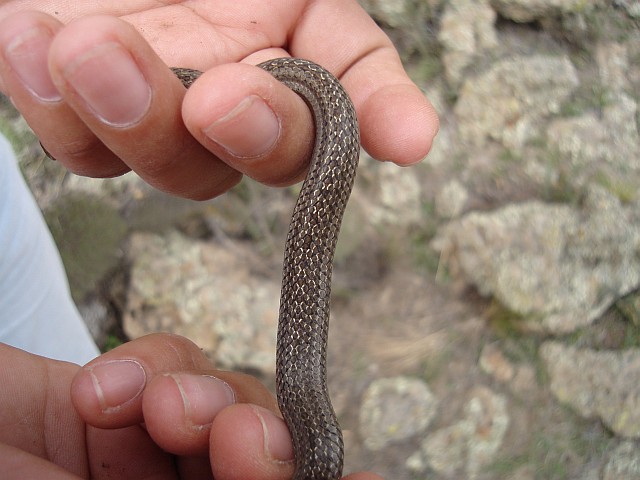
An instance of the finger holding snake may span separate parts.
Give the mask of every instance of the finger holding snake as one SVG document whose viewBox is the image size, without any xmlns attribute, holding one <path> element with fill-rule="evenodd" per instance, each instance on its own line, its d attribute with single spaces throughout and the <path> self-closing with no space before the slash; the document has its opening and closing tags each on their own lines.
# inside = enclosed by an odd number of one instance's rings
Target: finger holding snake
<svg viewBox="0 0 640 480">
<path fill-rule="evenodd" d="M 301 0 L 291 12 L 273 11 L 273 18 L 237 11 L 237 7 L 224 18 L 234 26 L 227 29 L 211 20 L 215 12 L 198 11 L 198 17 L 176 2 L 175 24 L 162 30 L 157 22 L 158 10 L 124 12 L 123 19 L 102 16 L 74 19 L 73 15 L 61 16 L 62 22 L 44 13 L 15 11 L 53 2 L 8 2 L 0 7 L 0 88 L 11 97 L 51 153 L 73 171 L 88 176 L 115 176 L 132 169 L 161 190 L 185 197 L 201 199 L 218 195 L 234 185 L 243 173 L 271 185 L 291 184 L 301 179 L 309 162 L 312 125 L 308 110 L 296 95 L 280 86 L 258 69 L 248 70 L 246 65 L 293 53 L 316 60 L 339 76 L 352 96 L 362 124 L 362 144 L 376 157 L 405 165 L 419 160 L 427 153 L 437 129 L 437 117 L 420 91 L 407 77 L 390 42 L 354 1 L 346 0 L 337 9 L 333 2 L 308 2 L 313 6 L 305 9 Z M 166 69 L 166 64 L 197 68 L 207 71 L 181 105 L 186 91 Z M 17 70 L 10 55 L 18 55 L 29 71 Z M 84 9 L 79 15 L 103 13 Z M 114 100 L 106 105 L 98 104 L 106 97 Z M 326 38 L 327 24 L 335 34 Z M 245 140 L 247 150 L 242 152 L 240 139 Z M 229 2 L 201 2 L 208 6 Z M 267 120 L 272 113 L 277 122 Z M 192 139 L 193 132 L 202 143 Z"/>
<path fill-rule="evenodd" d="M 302 353 L 303 371 L 293 370 L 288 347 L 311 349 L 323 362 L 328 320 L 328 292 L 331 258 L 340 221 L 354 175 L 359 137 L 354 113 L 342 128 L 331 127 L 330 144 L 344 136 L 350 140 L 335 151 L 348 153 L 353 160 L 342 160 L 342 154 L 333 154 L 323 163 L 318 161 L 318 142 L 325 142 L 323 131 L 317 130 L 314 150 L 313 124 L 320 130 L 327 118 L 342 117 L 342 107 L 328 114 L 314 105 L 315 122 L 304 102 L 262 71 L 245 64 L 219 65 L 208 71 L 182 101 L 184 92 L 177 81 L 168 78 L 166 66 L 132 26 L 113 17 L 87 17 L 66 26 L 43 14 L 22 13 L 5 20 L 0 40 L 4 60 L 0 65 L 3 83 L 53 156 L 81 175 L 114 176 L 130 169 L 161 190 L 199 200 L 220 194 L 235 184 L 243 172 L 269 185 L 286 185 L 305 177 L 308 156 L 314 157 L 294 215 L 286 255 L 291 266 L 301 256 L 304 264 L 318 264 L 309 270 L 321 272 L 317 278 L 285 270 L 279 337 L 292 337 L 302 330 L 297 312 L 287 311 L 301 295 L 320 287 L 325 293 L 301 322 L 319 331 L 310 335 L 308 346 L 302 347 L 297 340 L 279 347 L 279 379 L 287 379 L 283 392 L 291 392 L 305 380 L 307 365 L 319 363 Z M 396 163 L 412 164 L 427 152 L 437 129 L 437 120 L 428 103 L 414 85 L 398 73 L 399 59 L 388 45 L 373 49 L 353 65 L 342 62 L 328 62 L 352 91 L 364 126 L 363 141 L 373 154 L 384 159 L 385 149 L 397 150 Z M 336 440 L 324 440 L 333 436 L 332 431 L 319 432 L 317 445 L 305 437 L 310 430 L 315 437 L 317 428 L 306 423 L 299 434 L 296 427 L 302 423 L 300 414 L 289 416 L 294 409 L 314 408 L 305 418 L 335 418 L 329 405 L 315 408 L 313 400 L 295 395 L 280 404 L 292 432 L 297 459 L 322 456 L 328 443 L 339 443 L 340 458 L 334 470 L 321 478 L 337 478 L 341 469 L 341 439 L 337 425 Z M 303 254 L 292 246 L 304 243 L 312 226 L 304 223 L 306 211 L 320 212 L 318 231 L 332 231 L 328 243 L 319 250 L 331 252 L 324 259 L 313 250 Z M 317 464 L 323 469 L 333 455 L 331 448 L 323 460 L 298 470 L 296 478 L 320 478 L 314 472 Z M 338 88 L 332 87 L 322 93 L 313 79 L 310 83 L 311 94 L 303 94 L 310 107 L 316 98 L 333 97 Z M 285 42 L 292 51 L 305 52 L 297 47 L 317 25 L 313 24 Z M 267 48 L 244 56 L 248 62 L 284 53 L 278 48 Z M 380 135 L 378 130 L 403 121 L 412 123 L 395 136 Z M 326 380 L 315 380 L 324 376 L 324 364 L 309 385 L 326 393 Z M 397 83 L 380 83 L 379 68 Z M 63 136 L 59 136 L 59 123 L 50 122 L 55 118 L 65 118 Z M 346 165 L 344 178 L 332 176 L 341 165 Z M 30 106 L 46 115 L 29 115 Z M 338 185 L 336 193 L 317 194 Z M 421 121 L 405 116 L 410 109 Z M 417 135 L 411 129 L 428 126 Z M 315 452 L 311 455 L 300 455 L 300 451 Z M 370 119 L 385 118 L 385 124 Z M 46 57 L 47 69 L 41 69 Z M 310 68 L 304 64 L 302 74 Z M 112 75 L 101 73 L 106 68 Z"/>
</svg>

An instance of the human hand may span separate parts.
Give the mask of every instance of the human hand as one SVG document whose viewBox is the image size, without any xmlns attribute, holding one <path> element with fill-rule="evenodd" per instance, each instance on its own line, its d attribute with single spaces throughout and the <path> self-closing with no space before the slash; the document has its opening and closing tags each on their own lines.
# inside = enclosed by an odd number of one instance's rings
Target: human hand
<svg viewBox="0 0 640 480">
<path fill-rule="evenodd" d="M 434 109 L 405 74 L 394 46 L 354 0 L 244 2 L 231 0 L 152 3 L 145 1 L 71 3 L 54 0 L 0 1 L 0 89 L 10 96 L 49 152 L 72 171 L 85 176 L 112 177 L 132 169 L 151 184 L 166 192 L 197 199 L 209 198 L 228 190 L 244 173 L 268 185 L 287 185 L 303 178 L 312 151 L 313 121 L 304 101 L 262 70 L 248 66 L 271 58 L 293 55 L 318 62 L 338 76 L 354 101 L 360 122 L 362 145 L 373 157 L 407 166 L 425 157 L 439 126 Z M 166 65 L 201 69 L 206 72 L 187 93 Z"/>
<path fill-rule="evenodd" d="M 289 479 L 293 472 L 291 440 L 272 396 L 258 381 L 248 375 L 215 370 L 198 347 L 183 337 L 165 334 L 154 334 L 128 343 L 99 357 L 82 368 L 73 364 L 46 359 L 0 344 L 0 381 L 3 387 L 0 391 L 0 469 L 5 479 L 45 478 L 55 480 L 85 478 L 101 479 L 105 478 L 134 479 L 144 478 L 245 479 Z M 380 479 L 374 474 L 360 473 L 345 477 L 351 480 Z"/>
</svg>

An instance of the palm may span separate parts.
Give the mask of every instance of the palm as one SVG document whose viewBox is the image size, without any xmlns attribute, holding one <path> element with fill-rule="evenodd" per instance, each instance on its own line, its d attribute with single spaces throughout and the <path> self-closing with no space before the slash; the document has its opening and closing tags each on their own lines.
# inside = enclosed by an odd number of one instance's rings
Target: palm
<svg viewBox="0 0 640 480">
<path fill-rule="evenodd" d="M 87 17 L 93 17 L 93 26 L 108 24 L 95 19 L 97 15 L 117 17 L 134 26 L 165 65 L 210 71 L 214 67 L 242 62 L 256 64 L 273 58 L 291 55 L 306 58 L 320 64 L 339 77 L 354 103 L 360 120 L 362 146 L 375 158 L 389 160 L 401 165 L 416 163 L 426 155 L 438 128 L 437 116 L 422 93 L 406 75 L 394 46 L 355 0 L 202 0 L 180 1 L 135 0 L 124 2 L 109 0 L 98 2 L 67 2 L 63 0 L 0 0 L 0 22 L 16 12 L 37 11 L 46 13 L 66 25 L 84 17 L 85 23 L 74 29 L 70 24 L 63 28 L 46 21 L 54 31 L 74 31 L 74 36 L 65 38 L 66 42 L 78 44 L 93 36 L 82 28 L 88 26 Z M 59 148 L 58 157 L 74 157 L 73 162 L 61 162 L 73 171 L 92 176 L 114 176 L 127 170 L 121 160 L 144 178 L 151 180 L 138 169 L 136 154 L 125 145 L 118 145 L 119 139 L 105 138 L 101 126 L 90 124 L 90 133 L 83 124 L 87 119 L 71 124 L 71 119 L 59 112 L 48 111 L 52 118 L 45 117 L 41 104 L 31 102 L 27 97 L 17 105 L 45 146 L 55 146 L 61 133 L 50 126 L 64 124 L 71 148 Z M 299 173 L 303 151 L 293 151 L 283 138 L 282 149 L 286 147 L 290 158 L 299 157 L 281 170 L 277 179 L 265 179 L 260 166 L 243 166 L 218 151 L 210 150 L 236 170 L 268 184 L 291 184 L 294 171 Z M 12 72 L 8 71 L 0 76 L 0 90 L 16 99 L 20 96 L 19 84 L 6 85 Z M 160 164 L 177 156 L 164 144 L 159 152 L 152 152 Z M 129 45 L 150 63 L 153 55 L 131 38 Z M 147 75 L 156 90 L 163 74 L 155 65 Z M 175 145 L 187 142 L 179 132 L 164 132 L 163 136 Z M 231 186 L 225 185 L 220 187 L 202 186 L 208 196 L 221 193 Z M 204 153 L 194 146 L 184 150 L 184 155 L 193 158 L 202 157 Z M 165 191 L 184 196 L 184 187 L 165 186 Z M 302 123 L 301 112 L 287 114 L 297 125 Z M 225 70 L 225 87 L 234 82 L 231 71 Z M 177 91 L 158 91 L 159 97 L 178 96 Z M 79 112 L 79 106 L 63 91 L 64 99 Z M 112 22 L 109 26 L 125 36 L 124 30 Z M 273 164 L 268 154 L 259 165 Z M 157 130 L 153 113 L 147 120 Z M 148 125 L 143 125 L 136 135 L 144 134 Z M 190 132 L 202 125 L 188 124 Z M 151 181 L 155 185 L 165 185 L 163 181 Z M 70 151 L 77 147 L 81 152 Z"/>
<path fill-rule="evenodd" d="M 232 0 L 211 1 L 202 0 L 198 1 L 188 1 L 153 9 L 137 10 L 122 17 L 137 27 L 166 63 L 185 65 L 193 68 L 204 69 L 211 65 L 241 60 L 254 53 L 273 47 L 284 47 L 288 40 L 288 32 L 294 29 L 299 18 L 299 12 L 307 2 L 300 0 L 292 2 L 278 2 L 275 9 L 270 8 L 268 2 L 254 2 L 250 8 L 245 3 Z M 171 23 L 167 22 L 168 17 L 172 19 Z"/>
<path fill-rule="evenodd" d="M 73 364 L 46 359 L 0 344 L 0 419 L 0 470 L 8 480 L 30 478 L 75 479 L 79 478 L 172 479 L 241 478 L 265 479 L 288 478 L 294 469 L 288 461 L 274 461 L 272 455 L 266 453 L 264 424 L 256 419 L 255 412 L 260 412 L 263 419 L 277 412 L 275 401 L 263 385 L 247 375 L 213 370 L 207 358 L 196 345 L 181 337 L 159 334 L 141 338 L 123 345 L 103 355 L 82 369 Z M 94 389 L 93 367 L 117 366 L 122 359 L 145 364 L 146 380 L 144 394 L 119 404 L 120 408 L 104 411 Z M 215 413 L 210 410 L 211 405 L 221 405 L 217 394 L 198 400 L 200 387 L 206 387 L 212 375 L 225 381 L 233 390 L 236 402 Z M 287 456 L 292 454 L 285 423 L 274 416 L 276 423 L 268 420 L 273 444 L 283 442 Z M 102 377 L 101 387 L 122 385 L 122 369 Z M 195 380 L 199 387 L 179 391 L 171 377 L 180 377 L 182 386 L 187 379 Z M 351 480 L 381 480 L 377 476 L 363 472 L 345 477 Z M 187 418 L 183 400 L 185 393 L 189 399 L 189 411 L 195 416 Z M 194 428 L 194 418 L 204 422 L 205 428 Z"/>
<path fill-rule="evenodd" d="M 76 18 L 89 15 L 106 15 L 117 16 L 134 25 L 166 63 L 201 69 L 223 62 L 239 61 L 261 50 L 272 48 L 286 48 L 292 53 L 302 56 L 306 53 L 304 42 L 298 42 L 297 30 L 304 26 L 308 1 L 300 0 L 273 2 L 239 2 L 235 0 L 195 0 L 166 3 L 144 0 L 131 1 L 83 2 L 74 3 L 73 8 L 61 8 L 59 1 L 42 2 L 30 0 L 26 2 L 12 2 L 0 7 L 0 18 L 14 10 L 38 9 L 54 16 L 65 24 Z"/>
<path fill-rule="evenodd" d="M 42 465 L 41 473 L 49 475 L 59 471 L 59 467 L 88 479 L 90 471 L 94 478 L 105 478 L 112 474 L 119 478 L 148 478 L 153 473 L 159 478 L 195 478 L 207 478 L 212 476 L 206 449 L 201 457 L 184 457 L 171 455 L 162 450 L 142 427 L 135 425 L 113 430 L 100 429 L 87 425 L 74 409 L 69 394 L 73 377 L 80 370 L 77 366 L 33 356 L 0 344 L 0 358 L 6 367 L 0 376 L 5 386 L 0 395 L 0 433 L 0 464 L 13 457 L 17 467 L 23 462 Z M 53 463 L 45 464 L 39 459 L 45 459 Z M 22 455 L 34 455 L 26 460 Z M 16 403 L 16 398 L 27 399 Z"/>
</svg>

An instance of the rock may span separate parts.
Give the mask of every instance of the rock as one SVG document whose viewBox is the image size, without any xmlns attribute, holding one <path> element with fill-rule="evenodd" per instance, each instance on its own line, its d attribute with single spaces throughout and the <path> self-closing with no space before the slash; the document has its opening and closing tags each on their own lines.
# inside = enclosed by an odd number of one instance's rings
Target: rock
<svg viewBox="0 0 640 480">
<path fill-rule="evenodd" d="M 427 52 L 435 42 L 435 33 L 432 29 L 431 24 L 436 22 L 441 0 L 359 0 L 358 3 L 374 18 L 376 22 L 384 28 L 386 34 L 390 36 L 394 44 L 403 58 L 409 58 L 414 55 Z M 435 65 L 437 59 L 431 59 L 431 64 Z"/>
<path fill-rule="evenodd" d="M 622 423 L 612 412 L 634 409 L 623 405 L 624 388 L 631 392 L 638 380 L 622 350 L 636 343 L 639 306 L 628 298 L 609 305 L 630 289 L 638 288 L 640 201 L 639 97 L 640 87 L 640 2 L 633 0 L 358 0 L 388 32 L 409 74 L 437 108 L 441 127 L 431 152 L 422 164 L 406 169 L 364 160 L 338 242 L 334 312 L 329 373 L 336 410 L 344 420 L 349 471 L 373 469 L 386 478 L 411 478 L 500 480 L 638 478 L 638 439 L 628 442 L 598 419 Z M 133 172 L 120 179 L 82 179 L 69 174 L 61 163 L 45 160 L 33 134 L 14 110 L 7 120 L 0 110 L 0 128 L 16 144 L 25 176 L 45 211 L 71 193 L 103 200 L 125 222 L 126 234 L 139 231 L 170 232 L 167 237 L 134 234 L 135 247 L 122 262 L 123 242 L 111 249 L 122 292 L 104 299 L 104 276 L 88 262 L 77 269 L 85 276 L 80 285 L 91 289 L 81 313 L 99 324 L 128 305 L 124 324 L 133 337 L 161 329 L 185 334 L 204 347 L 219 366 L 272 373 L 282 241 L 297 188 L 262 188 L 250 179 L 210 203 L 181 201 L 157 194 Z M 376 380 L 400 375 L 428 377 L 432 410 L 438 409 L 425 430 L 410 424 L 417 434 L 373 451 L 365 446 L 357 423 L 362 391 Z M 587 362 L 573 350 L 555 363 L 566 366 L 566 378 L 595 413 L 586 422 L 568 407 L 562 409 L 541 376 L 543 360 L 530 350 L 542 340 L 522 332 L 512 338 L 512 327 L 526 326 L 553 334 L 572 331 L 597 319 L 593 324 L 561 339 L 565 343 L 597 347 L 608 359 Z M 389 437 L 387 430 L 404 429 L 404 398 L 392 389 L 380 395 L 373 412 L 390 412 L 390 422 L 371 427 L 369 437 Z M 437 228 L 441 268 L 436 273 L 449 284 L 433 284 L 437 256 L 422 249 Z M 368 147 L 387 140 L 402 148 L 403 131 L 389 131 L 386 140 L 362 133 Z M 376 68 L 395 59 L 385 47 L 360 65 Z M 485 304 L 472 291 L 455 287 L 470 284 L 494 298 L 487 323 Z M 106 216 L 92 214 L 86 220 L 99 223 L 103 241 L 114 232 Z M 381 106 L 359 100 L 363 114 Z M 84 241 L 87 229 L 82 226 L 71 239 Z M 372 334 L 387 341 L 356 343 Z M 607 398 L 601 390 L 611 385 L 619 391 Z M 469 391 L 485 382 L 496 390 Z M 0 95 L 0 107 L 10 107 L 9 99 Z M 509 430 L 494 453 L 506 423 Z M 252 251 L 271 269 L 261 268 Z M 193 240 L 214 234 L 212 242 Z M 188 237 L 172 232 L 177 224 Z M 475 398 L 476 414 L 468 405 Z"/>
<path fill-rule="evenodd" d="M 640 438 L 640 350 L 632 349 L 621 351 L 595 351 L 587 349 L 581 349 L 558 342 L 548 341 L 540 347 L 540 356 L 550 376 L 550 388 L 555 397 L 561 402 L 569 405 L 581 416 L 588 419 L 597 417 L 614 432 L 618 435 L 629 438 Z"/>
<path fill-rule="evenodd" d="M 614 4 L 622 7 L 626 9 L 628 15 L 634 18 L 640 18 L 640 1 L 636 0 L 614 0 Z"/>
<path fill-rule="evenodd" d="M 464 409 L 464 417 L 460 422 L 432 433 L 423 442 L 420 451 L 410 457 L 407 464 L 414 469 L 425 463 L 421 458 L 425 459 L 429 466 L 438 473 L 448 476 L 459 475 L 455 478 L 475 479 L 489 463 L 493 460 L 501 445 L 509 423 L 509 418 L 506 406 L 506 399 L 485 387 L 477 387 L 471 393 L 471 397 Z M 464 472 L 462 478 L 460 472 Z"/>
<path fill-rule="evenodd" d="M 498 42 L 494 25 L 496 18 L 496 14 L 487 0 L 453 0 L 447 3 L 441 22 L 438 38 L 443 46 L 444 50 L 442 59 L 449 83 L 454 86 L 459 86 L 464 79 L 465 68 L 470 65 L 478 55 L 497 46 Z"/>
<path fill-rule="evenodd" d="M 236 242 L 230 247 L 189 239 L 176 232 L 162 236 L 145 233 L 137 233 L 131 237 L 129 256 L 132 262 L 127 307 L 124 317 L 124 330 L 131 339 L 153 332 L 164 331 L 186 336 L 203 348 L 215 361 L 217 365 L 226 368 L 249 368 L 273 375 L 275 367 L 275 342 L 278 316 L 279 284 L 251 273 L 248 260 L 252 258 L 251 248 Z"/>
<path fill-rule="evenodd" d="M 617 299 L 635 289 L 640 283 L 640 219 L 637 205 L 623 206 L 618 199 L 601 187 L 593 187 L 589 191 L 582 208 L 533 201 L 504 207 L 493 212 L 471 213 L 441 228 L 432 244 L 447 261 L 453 274 L 458 270 L 485 295 L 494 295 L 507 309 L 524 318 L 530 328 L 547 330 L 555 333 L 570 332 L 581 326 L 588 325 Z"/>
<path fill-rule="evenodd" d="M 454 179 L 444 185 L 438 193 L 435 199 L 435 209 L 437 214 L 442 218 L 454 218 L 459 216 L 463 211 L 466 205 L 469 196 L 467 190 L 458 180 Z"/>
<path fill-rule="evenodd" d="M 508 385 L 511 392 L 515 395 L 521 398 L 530 398 L 536 392 L 538 387 L 536 378 L 537 376 L 535 368 L 530 365 L 526 364 L 524 365 L 519 365 L 515 370 L 514 376 Z"/>
<path fill-rule="evenodd" d="M 121 260 L 121 247 L 127 233 L 127 226 L 117 210 L 107 202 L 97 197 L 79 193 L 63 195 L 46 210 L 44 215 L 61 255 L 67 274 L 72 295 L 77 302 L 82 300 L 95 290 L 104 276 L 117 268 Z"/>
<path fill-rule="evenodd" d="M 78 309 L 93 338 L 98 346 L 101 347 L 107 344 L 109 332 L 113 330 L 117 325 L 116 319 L 110 313 L 106 305 L 100 300 L 93 298 L 88 301 L 78 305 Z"/>
<path fill-rule="evenodd" d="M 551 17 L 573 13 L 581 13 L 588 9 L 592 9 L 605 4 L 604 0 L 590 0 L 586 2 L 583 0 L 491 0 L 494 6 L 501 15 L 517 22 L 530 22 L 545 17 Z"/>
<path fill-rule="evenodd" d="M 536 468 L 532 466 L 526 465 L 517 469 L 506 477 L 505 476 L 505 480 L 536 480 Z M 588 480 L 584 478 L 580 480 Z"/>
<path fill-rule="evenodd" d="M 112 202 L 116 207 L 121 208 L 123 205 L 130 204 L 156 192 L 153 188 L 142 180 L 139 176 L 131 172 L 117 177 L 111 178 L 107 181 L 97 181 L 93 178 L 76 175 L 70 175 L 65 186 L 68 191 L 81 193 Z"/>
<path fill-rule="evenodd" d="M 604 478 L 601 474 L 602 467 L 601 463 L 596 459 L 591 460 L 593 461 L 588 462 L 578 476 L 572 477 L 581 480 L 604 480 Z M 517 480 L 517 476 L 512 479 Z M 627 479 L 631 480 L 631 478 Z"/>
<path fill-rule="evenodd" d="M 515 397 L 522 399 L 530 399 L 537 394 L 538 386 L 536 378 L 536 369 L 530 364 L 523 361 L 514 361 L 507 357 L 504 352 L 499 343 L 495 342 L 484 345 L 480 354 L 479 363 L 481 370 L 508 388 L 510 393 Z"/>
<path fill-rule="evenodd" d="M 362 164 L 376 175 L 373 180 L 378 187 L 377 201 L 370 204 L 368 220 L 377 226 L 393 227 L 408 226 L 418 224 L 422 218 L 421 188 L 417 176 L 417 170 L 403 169 L 392 163 L 381 163 L 368 159 Z"/>
<path fill-rule="evenodd" d="M 440 128 L 428 154 L 418 168 L 423 168 L 433 171 L 437 171 L 448 166 L 452 158 L 458 150 L 460 145 L 457 139 L 457 127 L 450 111 L 450 107 L 446 99 L 446 89 L 448 88 L 443 80 L 438 79 L 429 83 L 428 87 L 424 87 L 423 91 L 437 111 L 440 118 Z"/>
<path fill-rule="evenodd" d="M 488 344 L 483 347 L 480 357 L 479 364 L 483 371 L 492 376 L 497 380 L 503 383 L 512 380 L 515 375 L 515 368 L 498 347 L 494 344 Z"/>
<path fill-rule="evenodd" d="M 568 57 L 564 56 L 539 55 L 516 57 L 496 62 L 485 73 L 467 78 L 462 87 L 454 111 L 458 121 L 460 137 L 472 147 L 481 147 L 491 140 L 497 141 L 507 148 L 518 149 L 528 141 L 539 134 L 542 120 L 559 111 L 562 104 L 579 84 L 576 72 Z"/>
<path fill-rule="evenodd" d="M 640 478 L 640 446 L 637 442 L 625 441 L 618 445 L 610 455 L 604 470 L 603 480 L 634 480 Z"/>
<path fill-rule="evenodd" d="M 364 444 L 369 450 L 378 451 L 393 443 L 409 439 L 416 435 L 424 433 L 436 412 L 436 401 L 427 384 L 420 380 L 406 377 L 376 379 L 368 388 L 365 393 L 360 411 L 360 431 L 364 440 Z"/>
<path fill-rule="evenodd" d="M 549 125 L 546 134 L 550 145 L 561 153 L 563 160 L 563 168 L 569 172 L 567 179 L 574 188 L 581 188 L 590 183 L 595 179 L 623 201 L 635 200 L 640 182 L 640 138 L 635 119 L 639 110 L 636 101 L 625 93 L 620 92 L 611 95 L 600 113 L 588 112 L 578 116 L 554 120 Z"/>
<path fill-rule="evenodd" d="M 596 47 L 595 57 L 599 71 L 600 80 L 602 84 L 607 86 L 607 88 L 618 92 L 626 90 L 630 88 L 629 82 L 626 76 L 630 68 L 629 55 L 629 49 L 625 44 L 608 42 L 599 44 Z"/>
<path fill-rule="evenodd" d="M 391 27 L 395 27 L 396 28 L 406 26 L 408 22 L 409 13 L 409 9 L 411 2 L 410 0 L 363 0 L 360 2 L 370 15 L 379 21 Z"/>
</svg>

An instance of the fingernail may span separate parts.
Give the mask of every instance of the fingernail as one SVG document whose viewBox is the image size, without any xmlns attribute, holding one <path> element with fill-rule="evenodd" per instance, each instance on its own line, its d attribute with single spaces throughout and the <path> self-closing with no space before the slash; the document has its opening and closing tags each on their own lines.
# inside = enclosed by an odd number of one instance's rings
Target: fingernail
<svg viewBox="0 0 640 480">
<path fill-rule="evenodd" d="M 52 33 L 46 28 L 34 27 L 23 32 L 15 37 L 6 47 L 5 52 L 7 60 L 16 74 L 33 96 L 44 102 L 53 102 L 61 100 L 61 96 L 52 81 L 48 68 L 48 53 L 52 38 Z"/>
<path fill-rule="evenodd" d="M 138 362 L 131 360 L 119 360 L 110 362 L 103 363 L 90 367 L 89 371 L 92 379 L 94 388 L 103 412 L 108 413 L 118 411 L 122 406 L 136 398 L 141 394 L 146 383 L 146 374 L 143 368 Z"/>
<path fill-rule="evenodd" d="M 53 161 L 57 161 L 56 158 L 51 155 L 48 151 L 42 144 L 40 141 L 40 146 L 44 153 L 46 157 Z"/>
<path fill-rule="evenodd" d="M 215 377 L 211 376 L 187 374 L 171 374 L 170 376 L 175 382 L 181 394 L 184 406 L 185 418 L 191 421 L 193 429 L 201 429 L 210 425 L 219 411 L 235 402 L 235 394 L 229 385 L 225 382 Z"/>
<path fill-rule="evenodd" d="M 292 444 L 289 431 L 284 421 L 268 410 L 257 406 L 252 406 L 254 412 L 262 424 L 264 439 L 264 449 L 267 457 L 278 463 L 293 461 L 294 456 Z"/>
<path fill-rule="evenodd" d="M 273 111 L 262 98 L 256 95 L 252 95 L 243 99 L 228 113 L 204 129 L 204 134 L 210 139 L 236 157 L 247 158 L 255 157 L 265 154 L 276 144 L 280 131 L 280 123 Z"/>
<path fill-rule="evenodd" d="M 97 46 L 82 54 L 64 69 L 64 77 L 84 101 L 89 109 L 103 122 L 116 127 L 125 127 L 137 123 L 147 112 L 151 103 L 151 88 L 129 52 L 116 42 L 108 42 Z"/>
</svg>

